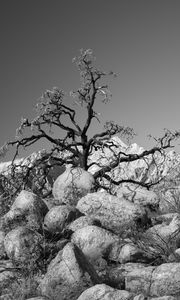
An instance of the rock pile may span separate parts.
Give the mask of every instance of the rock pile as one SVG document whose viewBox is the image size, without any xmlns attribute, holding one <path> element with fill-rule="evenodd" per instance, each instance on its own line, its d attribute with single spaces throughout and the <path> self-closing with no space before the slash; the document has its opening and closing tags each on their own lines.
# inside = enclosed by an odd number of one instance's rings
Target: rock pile
<svg viewBox="0 0 180 300">
<path fill-rule="evenodd" d="M 134 190 L 132 186 L 122 186 L 116 195 L 111 195 L 105 191 L 94 191 L 94 180 L 92 174 L 78 168 L 70 168 L 57 178 L 53 187 L 53 204 L 48 207 L 43 199 L 28 191 L 22 190 L 14 201 L 9 211 L 1 218 L 0 243 L 0 299 L 20 299 L 43 300 L 47 299 L 94 300 L 109 300 L 124 299 L 131 300 L 159 299 L 168 300 L 179 299 L 180 291 L 180 211 L 174 211 L 170 213 L 162 211 L 162 199 L 154 192 L 139 188 Z M 33 284 L 30 291 L 26 284 L 33 277 Z M 168 201 L 174 200 L 171 194 Z"/>
</svg>

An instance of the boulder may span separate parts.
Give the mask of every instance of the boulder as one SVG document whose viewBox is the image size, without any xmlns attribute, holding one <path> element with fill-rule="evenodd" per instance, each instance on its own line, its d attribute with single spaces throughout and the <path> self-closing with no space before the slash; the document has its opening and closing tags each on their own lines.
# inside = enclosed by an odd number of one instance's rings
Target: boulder
<svg viewBox="0 0 180 300">
<path fill-rule="evenodd" d="M 22 190 L 15 200 L 11 207 L 9 212 L 4 215 L 3 220 L 3 225 L 7 226 L 5 225 L 13 226 L 14 224 L 19 226 L 27 224 L 29 222 L 30 226 L 34 226 L 38 228 L 41 227 L 42 223 L 44 217 L 48 211 L 48 207 L 47 206 L 43 200 L 33 193 L 25 190 Z"/>
<path fill-rule="evenodd" d="M 108 260 L 115 262 L 120 262 L 118 263 L 124 264 L 128 262 L 134 262 L 137 260 L 138 256 L 142 258 L 142 253 L 134 243 L 128 239 L 123 239 L 123 241 L 121 240 L 118 241 L 113 244 L 108 254 Z"/>
<path fill-rule="evenodd" d="M 117 264 L 113 266 L 108 269 L 108 273 L 107 275 L 110 281 L 110 282 L 114 282 L 116 287 L 119 289 L 126 289 L 125 284 L 125 280 L 127 275 L 133 271 L 136 270 L 137 274 L 138 272 L 138 271 L 145 268 L 145 265 L 141 263 L 126 263 L 124 264 Z"/>
<path fill-rule="evenodd" d="M 58 200 L 59 204 L 66 203 L 66 204 L 75 205 L 77 204 L 78 200 L 89 192 L 91 192 L 94 188 L 94 184 L 95 182 L 93 177 L 92 174 L 80 168 L 69 168 L 61 175 L 56 179 L 53 185 L 53 189 L 52 192 L 55 199 Z"/>
<path fill-rule="evenodd" d="M 137 294 L 142 293 L 148 295 L 149 295 L 149 291 L 151 286 L 151 280 L 155 267 L 150 266 L 148 267 L 141 267 L 134 265 L 134 268 L 133 268 L 125 274 L 125 289 L 130 292 Z"/>
<path fill-rule="evenodd" d="M 146 299 L 145 295 L 143 295 L 142 293 L 137 295 L 132 299 L 135 300 L 145 300 Z M 169 300 L 170 300 L 170 299 L 169 298 Z"/>
<path fill-rule="evenodd" d="M 47 300 L 47 297 L 37 296 L 39 297 L 28 298 L 27 300 Z"/>
<path fill-rule="evenodd" d="M 106 192 L 97 192 L 95 193 L 90 193 L 80 199 L 77 204 L 77 209 L 82 213 L 92 218 L 100 221 L 101 225 L 105 228 L 110 230 L 116 233 L 126 235 L 129 228 L 134 225 L 135 221 L 146 221 L 146 217 L 147 217 L 145 209 L 139 205 L 131 202 L 123 198 L 119 198 L 115 196 L 113 196 Z"/>
<path fill-rule="evenodd" d="M 4 292 L 2 291 L 7 288 L 17 277 L 17 274 L 15 272 L 11 271 L 5 271 L 1 273 L 0 274 L 0 292 Z"/>
<path fill-rule="evenodd" d="M 3 295 L 5 292 L 7 295 L 7 289 L 11 283 L 15 281 L 17 278 L 17 271 L 14 267 L 13 269 L 13 263 L 9 260 L 0 260 L 0 295 Z M 2 298 L 3 300 L 6 298 Z"/>
<path fill-rule="evenodd" d="M 35 194 L 31 192 L 24 190 L 22 190 L 15 200 L 13 204 L 12 205 L 11 210 L 20 210 L 22 213 L 28 211 L 35 211 L 35 209 L 39 213 L 44 216 L 48 211 L 48 209 L 44 201 L 39 197 Z"/>
<path fill-rule="evenodd" d="M 55 206 L 49 210 L 44 219 L 44 223 L 43 225 L 45 230 L 46 230 L 51 233 L 60 233 L 70 221 L 74 218 L 75 218 L 75 210 L 71 207 L 64 205 L 58 205 L 60 206 Z"/>
<path fill-rule="evenodd" d="M 176 300 L 179 298 L 171 296 L 166 295 L 168 296 L 155 297 L 151 297 L 147 298 L 150 300 Z M 135 298 L 132 300 L 137 300 Z M 141 298 L 140 300 L 142 300 Z"/>
<path fill-rule="evenodd" d="M 78 218 L 69 224 L 68 229 L 72 230 L 74 232 L 77 230 L 90 225 L 95 225 L 95 221 L 91 218 L 87 216 L 82 216 Z"/>
<path fill-rule="evenodd" d="M 125 242 L 120 239 L 118 240 L 114 243 L 113 243 L 108 252 L 108 260 L 115 262 L 119 262 L 119 256 L 122 248 L 123 248 L 124 243 Z"/>
<path fill-rule="evenodd" d="M 121 300 L 125 300 L 132 299 L 132 294 L 127 291 L 123 290 L 118 290 L 111 287 L 105 284 L 98 284 L 92 287 L 91 287 L 83 292 L 77 300 L 90 300 L 88 299 L 95 300 L 117 300 L 117 299 Z"/>
<path fill-rule="evenodd" d="M 170 225 L 162 224 L 156 225 L 148 229 L 144 234 L 145 239 L 150 243 L 152 247 L 154 246 L 156 251 L 156 247 L 160 249 L 162 248 L 166 249 L 171 246 L 176 247 L 180 240 L 180 215 L 175 215 L 175 216 L 169 224 Z"/>
<path fill-rule="evenodd" d="M 161 265 L 157 267 L 156 268 L 152 274 L 150 290 L 149 291 L 150 296 L 155 297 L 170 295 L 174 296 L 179 295 L 180 291 L 180 263 L 167 263 Z"/>
<path fill-rule="evenodd" d="M 4 243 L 5 250 L 9 258 L 16 262 L 27 262 L 31 260 L 36 261 L 40 258 L 41 254 L 41 249 L 40 244 L 41 236 L 33 231 L 25 227 L 16 227 L 18 228 L 12 230 L 5 236 Z"/>
<path fill-rule="evenodd" d="M 130 184 L 126 184 L 117 190 L 117 195 L 119 198 L 123 198 L 132 202 L 143 206 L 148 207 L 151 209 L 157 209 L 159 205 L 159 199 L 158 195 L 154 192 L 138 186 Z"/>
<path fill-rule="evenodd" d="M 154 225 L 160 224 L 164 223 L 165 225 L 169 225 L 172 220 L 176 217 L 178 218 L 179 215 L 180 217 L 179 213 L 165 213 L 167 214 L 163 214 L 157 215 L 151 218 L 153 226 Z"/>
<path fill-rule="evenodd" d="M 115 242 L 118 240 L 118 237 L 104 229 L 93 225 L 89 226 L 87 226 L 80 229 L 79 229 L 73 233 L 71 237 L 71 241 L 77 245 L 89 259 L 94 260 L 95 260 L 102 256 L 105 251 Z"/>
<path fill-rule="evenodd" d="M 171 296 L 178 296 L 180 292 L 180 263 L 166 263 L 156 267 L 151 266 L 142 268 L 135 267 L 127 272 L 126 271 L 125 278 L 125 289 L 130 292 L 137 294 L 138 293 L 142 293 L 147 295 L 151 297 Z"/>
<path fill-rule="evenodd" d="M 63 250 L 58 253 L 56 257 L 52 260 L 48 267 L 47 272 L 41 282 L 39 287 L 43 296 L 51 297 L 53 295 L 58 293 L 56 292 L 65 289 L 64 292 L 65 294 L 69 289 L 69 291 L 76 287 L 80 282 L 83 276 L 83 273 L 80 268 L 75 256 L 73 244 L 72 243 L 68 243 L 64 248 Z M 59 294 L 59 298 L 61 298 L 60 296 Z"/>
<path fill-rule="evenodd" d="M 180 260 L 180 248 L 177 248 L 175 251 L 175 253 L 179 258 Z"/>
<path fill-rule="evenodd" d="M 121 263 L 124 263 L 129 262 L 133 260 L 134 255 L 136 255 L 140 252 L 139 251 L 136 246 L 132 243 L 128 243 L 124 245 L 121 249 L 118 257 L 118 261 Z"/>
</svg>

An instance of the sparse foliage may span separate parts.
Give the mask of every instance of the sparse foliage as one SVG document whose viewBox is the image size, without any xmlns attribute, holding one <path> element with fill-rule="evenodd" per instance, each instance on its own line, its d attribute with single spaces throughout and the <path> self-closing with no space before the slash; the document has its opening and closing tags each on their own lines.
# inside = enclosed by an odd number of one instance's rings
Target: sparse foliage
<svg viewBox="0 0 180 300">
<path fill-rule="evenodd" d="M 91 125 L 94 120 L 100 122 L 98 112 L 95 111 L 95 103 L 101 100 L 104 104 L 111 100 L 111 95 L 108 86 L 104 81 L 107 76 L 117 76 L 112 72 L 107 73 L 98 69 L 94 66 L 94 58 L 92 50 L 80 50 L 80 55 L 73 60 L 80 73 L 81 84 L 80 88 L 76 91 L 71 92 L 72 100 L 80 107 L 85 108 L 86 112 L 85 120 L 83 126 L 78 123 L 77 116 L 77 111 L 67 105 L 64 91 L 56 87 L 51 90 L 46 90 L 40 99 L 37 105 L 37 115 L 35 119 L 31 121 L 26 118 L 22 118 L 20 126 L 17 130 L 15 140 L 8 143 L 2 147 L 1 152 L 4 154 L 9 146 L 16 146 L 16 152 L 14 157 L 11 175 L 8 181 L 13 182 L 14 189 L 18 191 L 23 187 L 28 187 L 35 192 L 44 195 L 50 190 L 47 179 L 49 172 L 53 166 L 57 165 L 72 164 L 72 166 L 79 166 L 87 171 L 93 165 L 97 165 L 97 170 L 94 175 L 97 185 L 105 187 L 104 181 L 108 182 L 112 185 L 118 185 L 124 182 L 129 182 L 141 185 L 148 188 L 157 183 L 161 178 L 152 182 L 147 180 L 146 174 L 138 180 L 135 178 L 129 178 L 117 180 L 112 177 L 110 172 L 122 163 L 130 163 L 137 160 L 153 157 L 147 164 L 151 165 L 153 161 L 156 153 L 164 154 L 165 149 L 172 147 L 172 142 L 180 137 L 180 132 L 171 132 L 167 130 L 162 138 L 155 138 L 156 145 L 151 150 L 146 150 L 139 154 L 128 154 L 122 151 L 118 152 L 114 150 L 118 147 L 111 139 L 113 135 L 118 135 L 130 139 L 134 136 L 134 132 L 132 128 L 116 124 L 114 121 L 107 121 L 104 126 L 104 130 L 89 137 L 89 130 Z M 16 164 L 15 161 L 19 153 L 20 148 L 26 148 L 34 144 L 43 139 L 49 142 L 51 146 L 51 150 L 42 155 L 33 162 Z M 109 149 L 111 153 L 111 158 L 108 165 L 100 165 L 98 161 L 92 163 L 89 159 L 94 151 L 100 150 L 103 154 L 105 149 Z"/>
<path fill-rule="evenodd" d="M 138 248 L 139 249 L 141 254 L 139 258 L 140 258 L 142 263 L 144 259 L 146 261 L 150 260 L 151 265 L 159 265 L 163 263 L 169 263 L 171 258 L 175 261 L 179 262 L 180 260 L 180 259 L 179 255 L 174 252 L 177 248 L 177 236 L 179 236 L 179 228 L 178 230 L 167 237 L 166 238 L 162 236 L 157 232 L 155 230 L 154 234 L 145 234 L 138 231 L 137 231 L 133 233 L 133 229 L 131 232 L 132 235 L 131 238 L 134 243 Z M 136 256 L 136 260 L 137 262 L 137 258 Z"/>
</svg>

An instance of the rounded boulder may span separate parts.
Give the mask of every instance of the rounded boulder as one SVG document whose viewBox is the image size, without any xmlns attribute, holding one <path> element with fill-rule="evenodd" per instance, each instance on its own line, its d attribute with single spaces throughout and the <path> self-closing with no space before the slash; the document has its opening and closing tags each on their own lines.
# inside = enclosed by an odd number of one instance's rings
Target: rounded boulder
<svg viewBox="0 0 180 300">
<path fill-rule="evenodd" d="M 12 230 L 5 236 L 4 243 L 5 250 L 8 257 L 14 261 L 19 262 L 26 262 L 33 259 L 36 260 L 40 257 L 41 253 L 40 240 L 40 235 L 37 234 L 33 231 L 25 227 L 16 227 L 18 228 Z"/>
<path fill-rule="evenodd" d="M 100 258 L 106 250 L 118 240 L 118 237 L 113 234 L 110 232 L 102 228 L 98 227 L 94 225 L 90 225 L 92 226 L 87 226 L 79 229 L 73 233 L 71 237 L 71 241 L 79 247 L 87 257 L 88 258 L 95 261 L 96 260 Z"/>
<path fill-rule="evenodd" d="M 115 233 L 122 234 L 127 234 L 127 230 L 132 226 L 139 221 L 145 222 L 146 218 L 146 212 L 144 208 L 137 204 L 135 204 L 123 198 L 120 198 L 116 196 L 111 195 L 106 192 L 98 192 L 92 193 L 87 195 L 83 197 L 78 201 L 77 208 L 80 212 L 99 221 L 104 228 L 111 230 Z"/>
<path fill-rule="evenodd" d="M 123 290 L 118 290 L 111 287 L 105 284 L 96 284 L 83 292 L 77 300 L 90 300 L 88 299 L 95 300 L 100 300 L 104 299 L 109 300 L 117 300 L 115 299 L 124 300 L 128 300 L 132 299 L 132 294 L 127 291 Z"/>
<path fill-rule="evenodd" d="M 54 197 L 58 202 L 60 204 L 64 203 L 72 205 L 76 205 L 79 199 L 84 196 L 88 193 L 92 191 L 93 191 L 95 182 L 94 178 L 92 174 L 80 168 L 68 168 L 63 174 L 58 177 L 54 183 L 52 192 Z"/>
<path fill-rule="evenodd" d="M 15 226 L 23 226 L 28 223 L 31 227 L 35 226 L 37 228 L 41 228 L 42 223 L 45 215 L 47 214 L 48 210 L 48 208 L 44 201 L 34 193 L 24 190 L 22 190 L 18 196 L 16 198 L 9 211 L 4 215 L 2 219 L 3 220 L 3 224 L 6 228 L 7 224 L 12 230 Z"/>
<path fill-rule="evenodd" d="M 40 215 L 45 215 L 48 211 L 47 205 L 45 203 L 42 199 L 35 194 L 31 192 L 24 190 L 22 190 L 15 200 L 11 208 L 11 210 L 19 210 L 23 212 L 34 210 L 32 211 L 37 211 L 42 214 Z"/>
<path fill-rule="evenodd" d="M 69 222 L 73 219 L 74 219 L 75 214 L 75 210 L 71 207 L 69 207 L 65 205 L 58 205 L 60 206 L 56 206 L 52 207 L 46 215 L 44 219 L 44 229 L 51 233 L 61 232 Z"/>
</svg>

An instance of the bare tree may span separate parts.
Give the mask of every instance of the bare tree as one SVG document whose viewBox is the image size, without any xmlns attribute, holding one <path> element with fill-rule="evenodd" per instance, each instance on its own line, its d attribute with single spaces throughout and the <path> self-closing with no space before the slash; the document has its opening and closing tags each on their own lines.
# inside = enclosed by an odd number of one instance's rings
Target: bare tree
<svg viewBox="0 0 180 300">
<path fill-rule="evenodd" d="M 111 177 L 109 172 L 124 162 L 131 162 L 149 157 L 153 158 L 155 153 L 163 154 L 164 150 L 172 147 L 172 142 L 180 137 L 180 131 L 171 132 L 167 130 L 162 138 L 156 139 L 156 145 L 149 150 L 146 150 L 139 154 L 128 154 L 123 151 L 116 152 L 117 145 L 110 138 L 115 135 L 127 138 L 131 138 L 135 135 L 132 128 L 118 125 L 111 121 L 105 123 L 104 128 L 101 132 L 89 137 L 89 130 L 91 125 L 94 120 L 100 122 L 98 114 L 95 110 L 95 103 L 100 100 L 105 103 L 110 100 L 111 96 L 107 84 L 103 82 L 106 76 L 116 76 L 113 72 L 107 73 L 98 69 L 94 65 L 94 57 L 91 50 L 81 50 L 80 55 L 73 60 L 80 72 L 81 86 L 77 91 L 71 93 L 72 98 L 75 103 L 86 110 L 84 124 L 80 125 L 77 116 L 77 110 L 65 104 L 65 95 L 63 91 L 56 87 L 51 90 L 47 90 L 42 96 L 37 105 L 37 116 L 34 120 L 22 119 L 20 127 L 17 130 L 17 136 L 15 140 L 8 142 L 2 151 L 7 147 L 15 145 L 16 151 L 13 160 L 14 163 L 18 155 L 20 148 L 26 148 L 44 139 L 49 142 L 51 146 L 51 150 L 41 155 L 34 163 L 21 165 L 23 170 L 23 174 L 21 182 L 28 185 L 29 178 L 35 175 L 35 169 L 37 173 L 37 178 L 42 178 L 39 182 L 42 188 L 45 186 L 47 177 L 54 165 L 72 164 L 74 166 L 79 166 L 86 171 L 95 164 L 99 169 L 94 173 L 94 177 L 100 187 L 102 178 L 108 181 L 115 185 L 125 182 L 129 182 L 141 185 L 148 188 L 158 182 L 149 182 L 145 175 L 141 180 L 131 179 L 133 178 L 116 180 Z M 102 166 L 98 161 L 94 162 L 89 160 L 92 153 L 97 150 L 103 151 L 107 147 L 112 153 L 112 158 L 108 165 Z M 16 172 L 17 166 L 13 164 L 12 169 L 16 177 Z"/>
</svg>

